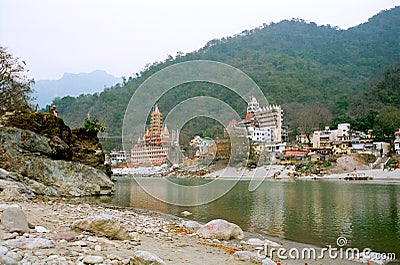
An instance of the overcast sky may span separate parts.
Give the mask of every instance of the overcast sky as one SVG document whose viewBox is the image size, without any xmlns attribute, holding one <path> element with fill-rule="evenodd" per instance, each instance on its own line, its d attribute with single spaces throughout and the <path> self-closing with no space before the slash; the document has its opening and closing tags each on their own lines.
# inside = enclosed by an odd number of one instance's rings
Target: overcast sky
<svg viewBox="0 0 400 265">
<path fill-rule="evenodd" d="M 400 0 L 241 0 L 109 0 L 0 0 L 0 45 L 6 46 L 15 55 L 27 61 L 31 76 L 37 80 L 44 79 L 59 79 L 64 72 L 76 73 L 93 71 L 97 69 L 104 70 L 116 76 L 130 76 L 139 71 L 148 63 L 164 60 L 168 54 L 175 55 L 178 50 L 186 53 L 199 49 L 212 39 L 233 35 L 247 29 L 252 29 L 265 23 L 278 22 L 284 19 L 299 18 L 315 22 L 319 25 L 331 25 L 346 29 L 367 21 L 370 17 L 382 10 L 400 5 Z"/>
</svg>

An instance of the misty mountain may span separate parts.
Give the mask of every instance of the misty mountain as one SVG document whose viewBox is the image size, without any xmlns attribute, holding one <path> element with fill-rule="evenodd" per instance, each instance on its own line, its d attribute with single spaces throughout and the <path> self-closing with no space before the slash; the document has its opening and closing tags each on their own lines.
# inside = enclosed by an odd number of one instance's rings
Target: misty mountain
<svg viewBox="0 0 400 265">
<path fill-rule="evenodd" d="M 92 72 L 75 74 L 71 73 L 65 73 L 59 80 L 39 80 L 35 82 L 34 89 L 35 91 L 33 95 L 36 99 L 33 104 L 39 104 L 40 108 L 50 105 L 53 100 L 57 97 L 71 96 L 76 97 L 82 94 L 91 94 L 103 91 L 105 87 L 109 87 L 121 81 L 121 79 L 100 70 L 97 70 Z"/>
</svg>

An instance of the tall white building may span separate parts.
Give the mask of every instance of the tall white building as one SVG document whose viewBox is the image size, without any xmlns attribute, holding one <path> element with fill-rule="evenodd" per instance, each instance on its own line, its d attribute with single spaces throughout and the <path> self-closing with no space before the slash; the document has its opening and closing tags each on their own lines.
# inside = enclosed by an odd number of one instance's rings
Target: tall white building
<svg viewBox="0 0 400 265">
<path fill-rule="evenodd" d="M 242 123 L 248 128 L 252 141 L 274 144 L 283 142 L 283 136 L 285 135 L 285 131 L 283 129 L 283 108 L 279 105 L 268 105 L 264 107 L 260 107 L 257 98 L 253 97 L 248 104 L 246 118 Z"/>
</svg>

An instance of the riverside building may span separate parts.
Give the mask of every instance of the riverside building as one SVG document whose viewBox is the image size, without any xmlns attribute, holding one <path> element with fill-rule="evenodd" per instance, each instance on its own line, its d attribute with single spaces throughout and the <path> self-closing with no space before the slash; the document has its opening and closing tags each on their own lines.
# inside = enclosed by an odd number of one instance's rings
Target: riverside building
<svg viewBox="0 0 400 265">
<path fill-rule="evenodd" d="M 168 150 L 172 147 L 176 147 L 178 144 L 178 131 L 171 131 L 171 135 L 167 127 L 163 125 L 163 118 L 162 114 L 159 110 L 157 104 L 152 111 L 150 119 L 150 123 L 143 137 L 138 138 L 137 142 L 131 150 L 131 165 L 135 167 L 144 166 L 146 167 L 151 166 L 159 166 L 166 163 L 167 161 Z"/>
</svg>

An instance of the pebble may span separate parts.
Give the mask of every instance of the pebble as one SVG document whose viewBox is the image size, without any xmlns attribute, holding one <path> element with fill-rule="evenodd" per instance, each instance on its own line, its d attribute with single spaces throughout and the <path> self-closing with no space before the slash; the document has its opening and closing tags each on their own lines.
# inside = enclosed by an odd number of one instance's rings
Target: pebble
<svg viewBox="0 0 400 265">
<path fill-rule="evenodd" d="M 100 252 L 102 249 L 103 248 L 99 245 L 95 245 L 94 250 Z"/>
</svg>

